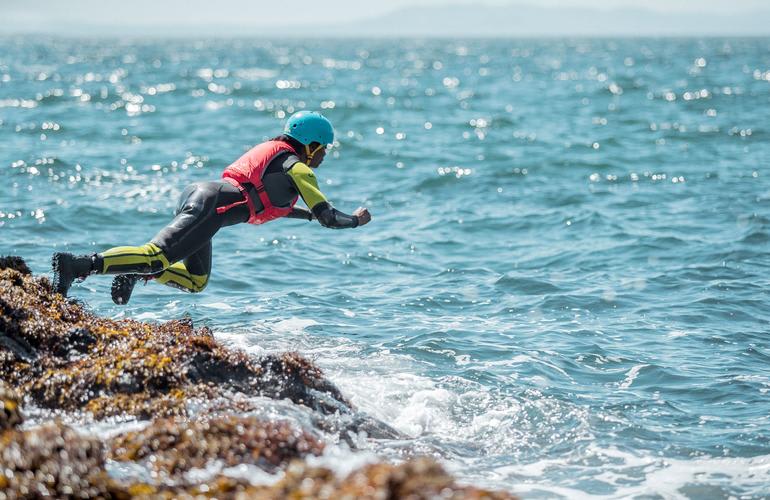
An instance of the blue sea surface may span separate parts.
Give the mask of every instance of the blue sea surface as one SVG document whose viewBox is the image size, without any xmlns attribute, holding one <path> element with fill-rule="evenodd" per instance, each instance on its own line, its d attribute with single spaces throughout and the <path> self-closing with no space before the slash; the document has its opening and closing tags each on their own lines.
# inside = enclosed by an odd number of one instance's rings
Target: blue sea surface
<svg viewBox="0 0 770 500">
<path fill-rule="evenodd" d="M 109 277 L 92 277 L 70 291 L 101 315 L 159 321 L 187 316 L 213 329 L 220 340 L 253 354 L 294 349 L 313 359 L 357 406 L 409 435 L 407 441 L 362 440 L 358 452 L 339 448 L 327 459 L 340 465 L 377 456 L 393 460 L 420 453 L 436 457 L 464 482 L 509 490 L 526 497 L 759 498 L 770 492 L 770 39 L 378 40 L 204 40 L 0 38 L 0 254 L 22 255 L 36 273 L 49 273 L 52 251 L 97 252 L 113 246 L 144 244 L 170 220 L 179 195 L 188 183 L 218 178 L 221 170 L 251 146 L 279 133 L 287 115 L 302 109 L 322 110 L 335 124 L 338 142 L 317 173 L 324 193 L 343 212 L 365 205 L 374 216 L 370 226 L 336 232 L 310 222 L 284 219 L 261 226 L 238 225 L 221 230 L 214 240 L 213 272 L 207 290 L 194 296 L 152 283 L 138 287 L 128 307 L 115 306 L 109 298 Z"/>
</svg>

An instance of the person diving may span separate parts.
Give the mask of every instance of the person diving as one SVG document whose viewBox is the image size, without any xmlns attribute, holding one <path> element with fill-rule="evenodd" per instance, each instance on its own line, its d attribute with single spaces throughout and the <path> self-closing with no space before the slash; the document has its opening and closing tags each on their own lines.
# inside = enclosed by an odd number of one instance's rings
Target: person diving
<svg viewBox="0 0 770 500">
<path fill-rule="evenodd" d="M 114 275 L 111 290 L 112 300 L 117 304 L 127 304 L 135 285 L 141 278 L 195 293 L 200 292 L 208 285 L 212 262 L 212 238 L 221 228 L 239 223 L 262 224 L 281 217 L 316 220 L 326 228 L 355 228 L 369 223 L 372 217 L 366 208 L 360 207 L 350 216 L 334 208 L 321 191 L 313 171 L 323 163 L 327 147 L 334 142 L 334 131 L 331 122 L 317 111 L 299 111 L 287 120 L 282 134 L 269 141 L 256 145 L 224 170 L 221 180 L 194 183 L 186 187 L 180 196 L 173 220 L 147 243 L 140 246 L 120 246 L 90 255 L 75 255 L 65 252 L 54 253 L 52 259 L 54 289 L 65 297 L 74 281 L 95 274 Z M 310 210 L 294 207 L 300 197 Z"/>
</svg>

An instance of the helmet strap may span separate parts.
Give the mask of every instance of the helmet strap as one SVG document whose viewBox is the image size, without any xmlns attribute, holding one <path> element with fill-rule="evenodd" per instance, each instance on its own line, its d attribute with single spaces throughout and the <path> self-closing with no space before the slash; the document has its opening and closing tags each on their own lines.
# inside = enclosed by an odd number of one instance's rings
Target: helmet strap
<svg viewBox="0 0 770 500">
<path fill-rule="evenodd" d="M 304 145 L 308 166 L 311 163 L 313 158 L 316 153 L 324 147 L 324 145 L 320 145 L 312 151 L 310 149 L 309 145 Z"/>
</svg>

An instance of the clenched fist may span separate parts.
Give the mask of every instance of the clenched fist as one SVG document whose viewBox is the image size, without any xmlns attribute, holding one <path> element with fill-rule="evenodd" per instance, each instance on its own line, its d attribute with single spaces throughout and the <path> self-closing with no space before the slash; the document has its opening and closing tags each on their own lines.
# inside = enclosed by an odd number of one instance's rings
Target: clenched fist
<svg viewBox="0 0 770 500">
<path fill-rule="evenodd" d="M 354 211 L 353 215 L 357 217 L 359 226 L 365 225 L 371 221 L 371 216 L 368 210 L 364 207 L 360 207 Z"/>
</svg>

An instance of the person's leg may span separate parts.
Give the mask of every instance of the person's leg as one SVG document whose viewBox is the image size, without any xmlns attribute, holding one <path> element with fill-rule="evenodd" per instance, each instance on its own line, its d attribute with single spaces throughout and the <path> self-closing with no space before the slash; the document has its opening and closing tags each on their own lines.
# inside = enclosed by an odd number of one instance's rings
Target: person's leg
<svg viewBox="0 0 770 500">
<path fill-rule="evenodd" d="M 96 255 L 101 262 L 101 269 L 96 270 L 100 274 L 112 274 L 131 273 L 147 275 L 157 273 L 169 267 L 170 263 L 163 250 L 155 244 L 151 242 L 141 246 L 127 246 L 115 247 Z"/>
<path fill-rule="evenodd" d="M 175 263 L 160 274 L 155 280 L 159 283 L 164 284 L 193 293 L 201 292 L 207 285 L 211 268 L 212 256 L 212 244 L 210 240 L 206 244 L 197 251 L 180 262 Z"/>
<path fill-rule="evenodd" d="M 112 301 L 120 305 L 128 302 L 137 282 L 142 279 L 146 281 L 153 279 L 159 283 L 192 293 L 201 292 L 207 286 L 210 273 L 212 246 L 210 241 L 200 249 L 182 262 L 177 262 L 159 273 L 147 276 L 136 274 L 122 274 L 114 277 L 111 289 Z"/>
<path fill-rule="evenodd" d="M 52 257 L 52 267 L 53 273 L 52 286 L 55 291 L 66 297 L 72 283 L 77 279 L 84 279 L 89 275 L 98 272 L 101 267 L 100 261 L 96 254 L 86 255 L 75 255 L 65 252 L 55 252 Z"/>
<path fill-rule="evenodd" d="M 212 254 L 211 239 L 221 227 L 247 221 L 249 209 L 220 214 L 216 213 L 216 207 L 231 204 L 243 198 L 239 190 L 228 184 L 219 182 L 200 184 L 198 191 L 206 193 L 206 197 L 191 196 L 186 203 L 180 204 L 177 215 L 173 221 L 153 238 L 151 244 L 162 250 L 162 254 L 172 265 L 163 267 L 161 271 L 142 276 L 139 272 L 118 275 L 113 281 L 111 293 L 115 304 L 127 304 L 136 282 L 143 278 L 147 280 L 152 279 L 160 283 L 193 293 L 201 292 L 207 285 L 211 268 Z M 205 216 L 196 215 L 201 211 Z"/>
<path fill-rule="evenodd" d="M 115 247 L 96 256 L 104 265 L 96 271 L 102 274 L 124 274 L 157 275 L 178 261 L 195 252 L 209 241 L 221 226 L 215 214 L 217 191 L 213 183 L 199 183 L 188 187 L 183 194 L 173 220 L 156 234 L 149 243 L 138 247 L 128 246 Z"/>
<path fill-rule="evenodd" d="M 206 286 L 211 265 L 211 239 L 221 227 L 243 222 L 248 219 L 248 209 L 245 205 L 221 214 L 217 214 L 217 207 L 231 205 L 242 199 L 240 191 L 229 184 L 221 182 L 207 182 L 189 185 L 180 197 L 180 202 L 174 219 L 147 244 L 134 247 L 115 247 L 99 254 L 77 256 L 67 253 L 55 253 L 52 261 L 54 273 L 53 285 L 65 297 L 72 282 L 79 278 L 83 279 L 91 274 L 119 274 L 113 282 L 112 295 L 115 303 L 126 304 L 137 279 L 159 278 L 162 283 L 196 292 L 202 291 Z M 170 270 L 164 277 L 164 270 Z"/>
<path fill-rule="evenodd" d="M 115 247 L 98 254 L 77 256 L 69 253 L 54 253 L 52 260 L 52 265 L 54 273 L 53 285 L 55 290 L 65 296 L 73 282 L 77 279 L 84 279 L 91 274 L 118 274 L 123 277 L 125 272 L 134 277 L 131 286 L 131 290 L 136 280 L 143 276 L 151 277 L 169 267 L 170 263 L 163 250 L 155 244 L 151 242 L 141 246 L 127 246 Z M 115 300 L 114 285 L 113 283 L 113 300 Z"/>
<path fill-rule="evenodd" d="M 140 246 L 125 246 L 115 247 L 98 254 L 77 256 L 67 253 L 55 253 L 52 260 L 54 275 L 53 283 L 56 290 L 65 297 L 74 279 L 83 279 L 92 274 L 114 274 L 153 275 L 165 270 L 173 263 L 196 251 L 202 246 L 207 243 L 220 227 L 219 219 L 215 217 L 218 194 L 217 183 L 199 183 L 188 186 L 182 194 L 174 219 L 149 242 Z"/>
</svg>

